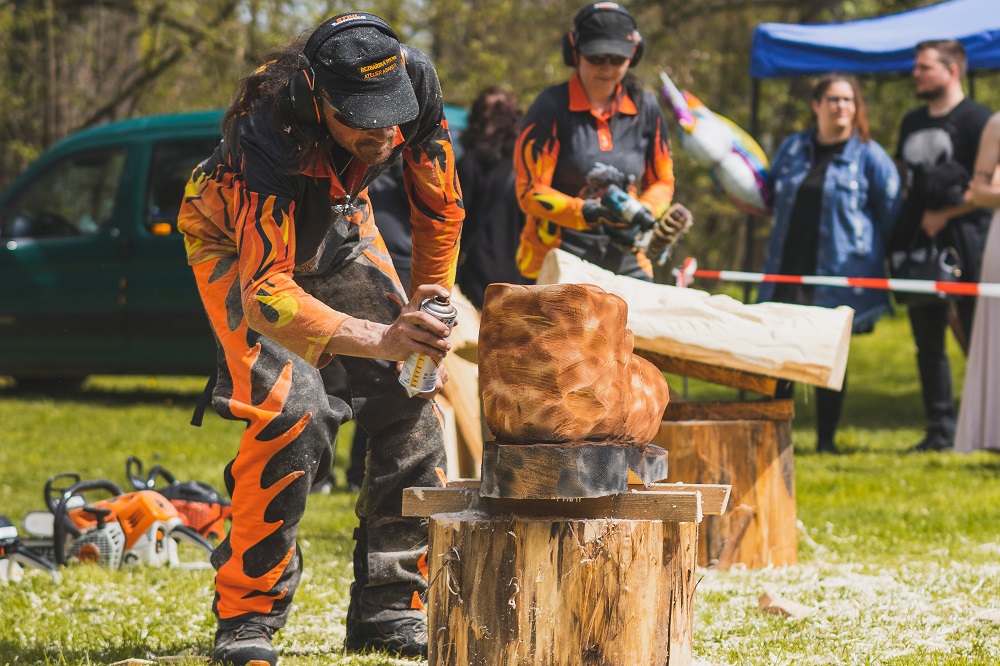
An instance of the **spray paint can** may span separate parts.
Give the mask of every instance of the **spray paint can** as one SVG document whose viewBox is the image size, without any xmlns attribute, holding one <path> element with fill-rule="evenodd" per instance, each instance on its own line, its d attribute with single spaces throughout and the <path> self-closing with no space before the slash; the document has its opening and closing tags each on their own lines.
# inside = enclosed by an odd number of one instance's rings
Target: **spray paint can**
<svg viewBox="0 0 1000 666">
<path fill-rule="evenodd" d="M 435 387 L 438 375 L 439 361 L 428 355 L 420 353 L 413 353 L 403 364 L 399 377 L 400 384 L 404 387 L 409 397 L 432 391 Z M 421 309 L 435 317 L 450 327 L 457 321 L 457 310 L 448 299 L 440 296 L 436 296 L 421 302 Z"/>
</svg>

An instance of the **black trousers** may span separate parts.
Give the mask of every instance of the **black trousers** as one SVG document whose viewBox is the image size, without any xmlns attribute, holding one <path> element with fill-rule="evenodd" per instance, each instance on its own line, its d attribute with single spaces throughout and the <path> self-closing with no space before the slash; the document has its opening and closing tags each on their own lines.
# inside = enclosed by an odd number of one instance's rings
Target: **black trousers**
<svg viewBox="0 0 1000 666">
<path fill-rule="evenodd" d="M 917 350 L 917 361 L 927 426 L 927 434 L 942 437 L 950 441 L 954 436 L 956 424 L 956 412 L 954 404 L 950 363 L 946 354 L 945 333 L 948 326 L 950 301 L 942 299 L 940 303 L 934 303 L 929 305 L 909 306 L 908 314 Z M 967 336 L 971 332 L 976 299 L 955 299 L 959 321 Z"/>
<path fill-rule="evenodd" d="M 823 442 L 833 443 L 835 434 L 841 418 L 847 387 L 847 377 L 846 372 L 841 390 L 837 391 L 815 386 L 817 439 L 821 447 Z M 794 382 L 779 379 L 775 392 L 775 398 L 782 399 L 792 399 L 794 391 Z"/>
</svg>

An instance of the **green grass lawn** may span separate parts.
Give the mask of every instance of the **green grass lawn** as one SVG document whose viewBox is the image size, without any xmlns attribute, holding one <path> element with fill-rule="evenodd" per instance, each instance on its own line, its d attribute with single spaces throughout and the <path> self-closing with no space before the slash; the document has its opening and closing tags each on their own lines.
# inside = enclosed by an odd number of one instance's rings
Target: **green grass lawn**
<svg viewBox="0 0 1000 666">
<path fill-rule="evenodd" d="M 797 508 L 801 526 L 799 566 L 778 570 L 720 572 L 702 569 L 695 604 L 695 657 L 703 664 L 1000 664 L 1000 624 L 979 618 L 987 611 L 1000 609 L 1000 456 L 983 453 L 966 456 L 951 453 L 905 454 L 922 436 L 923 419 L 913 346 L 905 315 L 881 323 L 874 334 L 853 340 L 849 369 L 850 384 L 836 456 L 815 454 L 812 388 L 797 387 L 795 428 Z M 18 521 L 26 511 L 43 508 L 42 487 L 48 475 L 68 471 L 125 485 L 125 458 L 137 454 L 148 466 L 160 463 L 183 480 L 194 478 L 222 487 L 221 468 L 234 455 L 241 425 L 207 414 L 202 429 L 187 425 L 204 380 L 200 378 L 94 377 L 79 391 L 58 398 L 21 393 L 0 379 L 0 512 Z M 67 568 L 59 585 L 39 572 L 28 571 L 21 582 L 0 587 L 0 664 L 93 664 L 153 656 L 210 654 L 214 622 L 211 612 L 212 574 L 211 570 L 138 568 L 116 572 L 80 566 Z M 299 536 L 307 566 L 288 626 L 276 638 L 285 665 L 413 663 L 374 657 L 343 657 L 340 653 L 351 568 L 353 496 L 344 491 L 312 496 Z M 816 609 L 806 620 L 787 620 L 759 613 L 756 598 L 768 590 Z M 690 381 L 689 399 L 735 399 L 735 391 Z M 338 453 L 338 481 L 342 482 L 351 426 L 344 428 Z M 960 389 L 965 359 L 951 346 L 956 389 Z"/>
</svg>

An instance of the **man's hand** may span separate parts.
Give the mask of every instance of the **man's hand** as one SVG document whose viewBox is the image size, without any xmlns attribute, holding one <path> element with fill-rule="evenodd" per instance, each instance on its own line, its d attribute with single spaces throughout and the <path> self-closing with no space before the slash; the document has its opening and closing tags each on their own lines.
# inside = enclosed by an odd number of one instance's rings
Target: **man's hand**
<svg viewBox="0 0 1000 666">
<path fill-rule="evenodd" d="M 449 292 L 441 286 L 430 284 L 417 287 L 410 300 L 393 323 L 388 328 L 382 342 L 390 356 L 381 357 L 392 360 L 405 360 L 412 352 L 419 352 L 440 360 L 452 348 L 447 339 L 450 335 L 451 328 L 432 315 L 420 309 L 421 302 L 435 296 L 450 297 Z"/>
<path fill-rule="evenodd" d="M 420 285 L 395 321 L 388 325 L 360 318 L 348 318 L 337 330 L 325 349 L 330 353 L 370 358 L 378 358 L 393 361 L 403 361 L 415 352 L 427 354 L 439 360 L 452 348 L 447 339 L 452 329 L 435 317 L 421 310 L 420 305 L 423 300 L 436 296 L 449 297 L 449 292 L 439 285 Z"/>
<path fill-rule="evenodd" d="M 604 230 L 610 239 L 612 244 L 624 253 L 634 253 L 638 251 L 637 243 L 640 235 L 641 229 L 639 225 L 623 226 L 619 224 L 611 224 L 609 223 L 604 225 Z"/>
<path fill-rule="evenodd" d="M 413 397 L 424 399 L 431 399 L 438 395 L 443 389 L 444 385 L 448 382 L 450 378 L 446 366 L 442 363 L 438 368 L 438 373 L 434 389 L 430 391 L 420 393 L 416 393 Z M 396 368 L 397 374 L 401 373 L 404 361 L 398 361 Z"/>
<path fill-rule="evenodd" d="M 921 228 L 928 236 L 932 238 L 942 231 L 949 221 L 949 214 L 945 211 L 931 211 L 929 210 L 924 212 L 921 222 Z"/>
</svg>

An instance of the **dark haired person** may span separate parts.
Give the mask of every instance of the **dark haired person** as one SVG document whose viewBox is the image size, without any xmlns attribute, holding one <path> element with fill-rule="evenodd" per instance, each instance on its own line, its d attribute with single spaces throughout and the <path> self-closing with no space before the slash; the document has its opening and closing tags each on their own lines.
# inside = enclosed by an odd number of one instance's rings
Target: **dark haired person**
<svg viewBox="0 0 1000 666">
<path fill-rule="evenodd" d="M 955 40 L 935 40 L 918 43 L 912 73 L 915 95 L 928 104 L 908 113 L 902 121 L 896 155 L 908 168 L 908 187 L 892 249 L 899 250 L 908 246 L 915 233 L 933 238 L 939 236 L 956 250 L 961 260 L 963 281 L 978 282 L 983 251 L 992 211 L 964 202 L 963 193 L 972 174 L 982 131 L 990 115 L 989 109 L 964 97 L 962 87 L 967 61 L 963 46 Z M 953 445 L 956 423 L 950 363 L 945 351 L 945 333 L 949 320 L 950 300 L 941 299 L 935 302 L 908 305 L 908 313 L 917 349 L 917 360 L 927 424 L 926 435 L 912 450 L 929 451 L 949 448 Z M 953 299 L 964 337 L 971 332 L 976 299 L 966 297 Z"/>
<path fill-rule="evenodd" d="M 599 200 L 610 183 L 632 193 L 656 220 L 671 220 L 666 214 L 674 192 L 673 164 L 669 148 L 667 123 L 653 94 L 643 90 L 637 78 L 628 71 L 642 56 L 641 38 L 632 14 L 614 2 L 599 2 L 582 8 L 574 18 L 572 30 L 564 37 L 563 59 L 574 71 L 569 81 L 544 90 L 527 111 L 514 156 L 518 200 L 527 217 L 517 256 L 518 268 L 526 278 L 536 279 L 546 254 L 558 247 L 615 273 L 651 281 L 652 265 L 644 253 L 632 245 L 635 229 L 623 228 L 613 212 L 604 208 Z M 673 242 L 680 230 L 669 230 Z"/>
<path fill-rule="evenodd" d="M 457 165 L 467 216 L 461 241 L 457 282 L 463 293 L 477 309 L 482 309 L 485 289 L 490 283 L 508 283 L 521 284 L 529 281 L 520 274 L 515 259 L 525 216 L 518 205 L 512 159 L 523 115 L 518 99 L 513 93 L 498 86 L 489 86 L 478 94 L 470 109 L 467 128 L 462 132 L 461 143 L 465 152 Z"/>
<path fill-rule="evenodd" d="M 301 38 L 266 58 L 262 66 L 243 80 L 223 121 L 223 141 L 213 155 L 193 170 L 178 223 L 220 351 L 213 406 L 222 417 L 246 422 L 237 455 L 224 472 L 233 507 L 232 530 L 212 556 L 217 573 L 214 611 L 218 619 L 214 659 L 227 664 L 276 664 L 271 635 L 284 625 L 302 570 L 302 556 L 295 539 L 311 484 L 329 472 L 338 426 L 353 416 L 370 435 L 369 466 L 360 496 L 346 645 L 349 651 L 372 648 L 409 656 L 426 655 L 426 621 L 424 612 L 426 527 L 400 514 L 403 488 L 437 484 L 434 468 L 444 466 L 443 434 L 432 400 L 410 399 L 397 380 L 397 363 L 417 351 L 441 357 L 449 350 L 449 328 L 418 308 L 422 299 L 447 293 L 453 282 L 463 212 L 437 74 L 424 53 L 400 44 L 387 23 L 369 14 L 358 12 L 333 17 L 307 39 Z M 409 185 L 413 230 L 412 299 L 407 299 L 373 219 L 366 187 L 401 154 Z M 351 399 L 329 394 L 324 369 L 336 355 L 350 378 Z"/>
<path fill-rule="evenodd" d="M 770 165 L 774 191 L 773 222 L 764 268 L 765 273 L 885 278 L 885 245 L 894 225 L 899 199 L 900 183 L 896 166 L 882 147 L 871 138 L 865 107 L 856 79 L 836 73 L 822 77 L 813 87 L 811 105 L 815 126 L 785 138 Z M 773 301 L 825 307 L 849 306 L 854 309 L 853 334 L 872 332 L 877 320 L 892 309 L 886 291 L 788 284 L 763 283 L 760 288 L 757 301 Z M 839 423 L 846 387 L 846 378 L 841 392 L 816 387 L 817 451 L 836 452 L 834 437 Z M 783 383 L 779 388 L 780 397 L 791 397 L 791 383 Z"/>
</svg>

